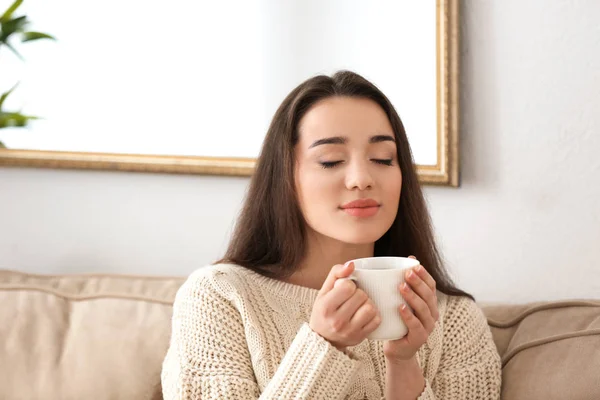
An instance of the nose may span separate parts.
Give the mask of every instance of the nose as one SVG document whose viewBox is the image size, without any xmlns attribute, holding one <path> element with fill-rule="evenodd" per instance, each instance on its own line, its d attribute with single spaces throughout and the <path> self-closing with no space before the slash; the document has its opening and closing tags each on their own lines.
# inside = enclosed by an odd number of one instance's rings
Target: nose
<svg viewBox="0 0 600 400">
<path fill-rule="evenodd" d="M 363 163 L 359 162 L 354 162 L 347 168 L 346 179 L 346 185 L 347 189 L 351 190 L 355 189 L 364 190 L 371 189 L 374 182 L 368 166 Z"/>
</svg>

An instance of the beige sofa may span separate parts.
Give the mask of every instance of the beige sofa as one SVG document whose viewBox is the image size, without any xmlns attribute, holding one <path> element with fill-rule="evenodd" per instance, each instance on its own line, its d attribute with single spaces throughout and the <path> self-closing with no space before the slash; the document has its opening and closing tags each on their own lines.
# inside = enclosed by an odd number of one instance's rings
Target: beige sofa
<svg viewBox="0 0 600 400">
<path fill-rule="evenodd" d="M 51 276 L 27 274 L 11 271 L 0 271 L 0 399 L 42 400 L 96 399 L 160 399 L 160 371 L 162 359 L 167 349 L 170 331 L 171 306 L 176 292 L 184 279 L 180 277 L 149 277 L 114 275 L 83 275 Z M 518 400 L 556 399 L 583 400 L 600 399 L 600 300 L 582 300 L 518 305 L 483 305 L 503 360 L 503 399 Z"/>
</svg>

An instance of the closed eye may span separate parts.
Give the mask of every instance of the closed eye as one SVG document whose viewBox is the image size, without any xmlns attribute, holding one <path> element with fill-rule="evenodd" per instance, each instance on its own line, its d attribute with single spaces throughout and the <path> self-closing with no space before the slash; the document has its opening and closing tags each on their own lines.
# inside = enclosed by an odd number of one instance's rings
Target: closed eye
<svg viewBox="0 0 600 400">
<path fill-rule="evenodd" d="M 344 161 L 329 161 L 327 162 L 320 162 L 321 166 L 325 169 L 332 168 L 342 163 Z M 371 159 L 371 161 L 375 162 L 375 163 L 388 166 L 392 166 L 393 160 L 394 159 Z"/>
<path fill-rule="evenodd" d="M 332 168 L 341 163 L 343 162 L 341 161 L 331 161 L 327 162 L 320 162 L 321 166 L 325 169 Z"/>
<path fill-rule="evenodd" d="M 377 163 L 380 164 L 388 166 L 392 166 L 392 159 L 372 159 L 372 161 Z"/>
</svg>

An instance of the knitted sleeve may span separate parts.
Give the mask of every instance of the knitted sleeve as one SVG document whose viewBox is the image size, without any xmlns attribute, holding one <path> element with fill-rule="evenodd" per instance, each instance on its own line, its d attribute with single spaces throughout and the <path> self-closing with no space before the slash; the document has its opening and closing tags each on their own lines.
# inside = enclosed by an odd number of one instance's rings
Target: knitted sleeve
<svg viewBox="0 0 600 400">
<path fill-rule="evenodd" d="M 242 317 L 238 309 L 215 290 L 209 279 L 200 277 L 186 281 L 177 294 L 173 309 L 171 342 L 163 366 L 161 377 L 164 399 L 312 399 L 316 398 L 339 399 L 345 397 L 359 363 L 339 351 L 305 325 L 301 327 L 270 382 L 261 392 L 254 375 Z"/>
<path fill-rule="evenodd" d="M 493 400 L 500 399 L 501 379 L 501 362 L 485 317 L 483 313 L 471 299 L 464 297 L 455 297 L 448 301 L 448 308 L 443 322 L 444 326 L 442 354 L 437 372 L 431 383 L 426 379 L 426 388 L 418 400 L 464 399 Z"/>
</svg>

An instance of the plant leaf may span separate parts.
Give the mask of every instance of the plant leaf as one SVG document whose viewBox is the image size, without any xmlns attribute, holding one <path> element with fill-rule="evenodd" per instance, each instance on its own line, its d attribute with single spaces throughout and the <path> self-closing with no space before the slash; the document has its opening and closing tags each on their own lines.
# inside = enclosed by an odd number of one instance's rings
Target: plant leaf
<svg viewBox="0 0 600 400">
<path fill-rule="evenodd" d="M 9 20 L 14 12 L 18 9 L 18 7 L 22 4 L 23 0 L 15 0 L 15 1 L 4 13 L 0 18 L 0 22 L 4 22 Z"/>
<path fill-rule="evenodd" d="M 45 39 L 56 40 L 54 37 L 48 34 L 43 33 L 39 32 L 24 32 L 22 36 L 22 42 L 32 41 L 41 39 Z"/>
<path fill-rule="evenodd" d="M 1 37 L 3 41 L 7 41 L 9 37 L 13 34 L 17 32 L 24 32 L 25 28 L 29 23 L 26 16 L 22 16 L 7 21 L 3 21 L 0 23 L 2 28 L 2 35 Z"/>
<path fill-rule="evenodd" d="M 29 116 L 14 112 L 0 112 L 0 128 L 13 127 L 25 127 L 29 121 L 36 120 L 40 117 L 33 116 Z"/>
<path fill-rule="evenodd" d="M 0 96 L 0 112 L 2 112 L 2 108 L 3 104 L 6 99 L 16 88 L 19 84 L 20 83 L 17 83 L 8 91 L 4 93 Z"/>
<path fill-rule="evenodd" d="M 4 45 L 10 49 L 20 60 L 24 61 L 24 59 L 16 50 L 13 46 L 8 43 L 4 43 Z"/>
</svg>

